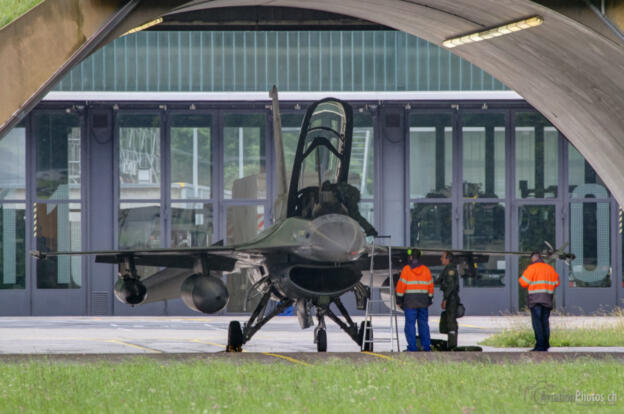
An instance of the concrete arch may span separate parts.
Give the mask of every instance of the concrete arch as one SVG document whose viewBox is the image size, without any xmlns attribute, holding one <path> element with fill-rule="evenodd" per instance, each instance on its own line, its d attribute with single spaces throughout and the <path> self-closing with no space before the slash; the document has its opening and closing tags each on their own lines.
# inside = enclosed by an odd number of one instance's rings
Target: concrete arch
<svg viewBox="0 0 624 414">
<path fill-rule="evenodd" d="M 603 179 L 620 204 L 624 203 L 624 43 L 590 12 L 584 2 L 509 0 L 319 0 L 312 2 L 305 0 L 224 0 L 166 1 L 142 1 L 113 29 L 96 42 L 100 45 L 133 27 L 167 13 L 236 6 L 276 6 L 312 9 L 351 16 L 381 24 L 418 36 L 438 45 L 446 38 L 533 15 L 541 15 L 545 20 L 541 26 L 486 41 L 457 47 L 453 52 L 485 70 L 515 90 L 544 115 L 576 146 Z M 70 0 L 78 9 L 71 9 L 76 21 L 88 11 L 95 14 L 88 29 L 84 21 L 79 27 L 85 39 L 91 39 L 99 26 L 97 22 L 106 22 L 112 8 L 120 7 L 121 1 L 88 0 L 81 2 Z M 16 84 L 15 77 L 37 64 L 37 55 L 20 61 L 21 68 L 12 72 L 0 67 L 0 91 Z M 0 119 L 3 123 L 13 112 L 23 106 L 25 99 L 21 97 L 8 108 L 1 108 Z M 3 29 L 0 36 L 0 61 L 8 62 L 6 37 Z M 18 21 L 9 26 L 19 35 Z M 32 87 L 24 93 L 34 95 L 38 91 Z M 56 72 L 48 68 L 46 75 L 48 79 Z M 19 47 L 36 46 L 25 41 Z M 57 2 L 43 2 L 49 8 Z M 57 62 L 47 66 L 59 68 Z"/>
</svg>

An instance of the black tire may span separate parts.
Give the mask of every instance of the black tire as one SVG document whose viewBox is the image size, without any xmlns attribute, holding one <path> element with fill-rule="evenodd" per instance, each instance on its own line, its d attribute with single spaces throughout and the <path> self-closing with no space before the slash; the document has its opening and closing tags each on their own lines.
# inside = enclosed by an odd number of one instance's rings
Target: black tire
<svg viewBox="0 0 624 414">
<path fill-rule="evenodd" d="M 327 350 L 327 337 L 326 330 L 324 329 L 319 329 L 317 333 L 316 341 L 317 345 L 317 351 L 320 352 L 326 352 Z"/>
<path fill-rule="evenodd" d="M 372 322 L 370 325 L 370 329 L 366 330 L 365 327 L 365 321 L 361 321 L 360 327 L 358 335 L 361 346 L 363 351 L 369 352 L 373 352 L 373 342 L 368 342 L 364 343 L 364 340 L 369 341 L 373 339 L 373 335 Z"/>
<path fill-rule="evenodd" d="M 237 321 L 230 321 L 228 328 L 228 344 L 226 348 L 226 352 L 242 352 L 243 335 L 240 323 Z"/>
</svg>

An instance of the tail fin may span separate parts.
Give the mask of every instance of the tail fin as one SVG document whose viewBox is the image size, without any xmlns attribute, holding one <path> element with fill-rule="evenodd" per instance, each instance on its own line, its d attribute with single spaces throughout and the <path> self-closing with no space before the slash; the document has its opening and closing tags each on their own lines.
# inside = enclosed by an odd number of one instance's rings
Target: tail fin
<svg viewBox="0 0 624 414">
<path fill-rule="evenodd" d="M 273 216 L 275 221 L 279 221 L 286 217 L 288 197 L 288 184 L 287 180 L 282 136 L 281 117 L 279 108 L 278 91 L 275 84 L 269 93 L 272 100 L 273 125 L 275 154 L 277 193 Z"/>
</svg>

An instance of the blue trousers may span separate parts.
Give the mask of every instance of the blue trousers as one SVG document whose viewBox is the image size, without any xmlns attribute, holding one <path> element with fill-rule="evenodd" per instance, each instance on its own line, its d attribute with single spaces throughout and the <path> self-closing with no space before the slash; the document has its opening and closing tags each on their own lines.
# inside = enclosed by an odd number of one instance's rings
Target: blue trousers
<svg viewBox="0 0 624 414">
<path fill-rule="evenodd" d="M 428 308 L 404 308 L 405 320 L 404 332 L 408 343 L 407 351 L 413 352 L 418 351 L 416 336 L 416 321 L 418 324 L 418 334 L 423 351 L 430 351 L 431 349 L 430 332 L 428 322 Z"/>
<path fill-rule="evenodd" d="M 551 309 L 547 308 L 540 304 L 538 304 L 530 308 L 531 314 L 532 324 L 536 340 L 535 350 L 540 351 L 547 351 L 550 346 L 549 341 L 550 332 L 549 325 L 549 317 Z"/>
</svg>

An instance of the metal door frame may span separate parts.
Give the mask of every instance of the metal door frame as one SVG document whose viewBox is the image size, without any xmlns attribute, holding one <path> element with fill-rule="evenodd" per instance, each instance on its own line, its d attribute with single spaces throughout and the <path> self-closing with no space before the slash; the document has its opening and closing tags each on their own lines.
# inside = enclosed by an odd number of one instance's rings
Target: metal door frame
<svg viewBox="0 0 624 414">
<path fill-rule="evenodd" d="M 591 314 L 596 312 L 603 313 L 612 309 L 618 302 L 618 289 L 623 289 L 618 284 L 621 274 L 622 252 L 618 252 L 618 236 L 615 223 L 617 223 L 618 207 L 617 203 L 613 198 L 608 188 L 605 187 L 609 193 L 607 198 L 588 198 L 572 200 L 569 195 L 569 172 L 568 145 L 573 145 L 562 138 L 562 157 L 565 168 L 562 183 L 565 190 L 562 195 L 562 201 L 564 214 L 563 221 L 563 242 L 570 242 L 570 204 L 605 203 L 609 205 L 609 226 L 610 257 L 609 264 L 611 271 L 611 287 L 570 287 L 569 270 L 567 266 L 561 274 L 564 298 L 563 302 L 567 313 L 574 313 Z"/>
<path fill-rule="evenodd" d="M 459 106 L 456 112 L 456 132 L 457 136 L 454 149 L 457 155 L 454 165 L 458 184 L 454 190 L 455 194 L 455 209 L 456 219 L 454 223 L 457 227 L 457 237 L 455 241 L 457 248 L 463 248 L 463 214 L 465 204 L 473 202 L 463 196 L 463 126 L 462 117 L 467 114 L 500 114 L 504 115 L 505 139 L 505 161 L 507 166 L 511 165 L 512 157 L 510 149 L 512 143 L 510 118 L 510 108 L 497 108 L 489 109 L 485 103 L 481 109 L 469 107 L 465 108 Z M 504 285 L 502 289 L 498 287 L 465 287 L 462 282 L 460 289 L 462 299 L 469 309 L 484 304 L 482 296 L 499 299 L 495 302 L 489 300 L 485 308 L 477 308 L 476 314 L 497 314 L 504 312 L 511 311 L 511 286 L 513 282 L 511 278 L 511 262 L 507 256 L 505 262 L 505 270 Z M 513 186 L 513 174 L 506 167 L 505 172 L 505 198 L 479 198 L 474 201 L 478 203 L 503 203 L 505 207 L 505 248 L 508 249 L 511 245 L 511 190 Z"/>
<path fill-rule="evenodd" d="M 30 147 L 31 139 L 31 120 L 30 116 L 22 124 L 18 124 L 13 128 L 24 127 L 24 133 L 25 157 L 24 164 L 25 168 L 24 175 L 24 181 L 25 191 L 23 200 L 8 199 L 1 202 L 0 207 L 6 205 L 15 206 L 20 204 L 24 206 L 24 210 L 25 218 L 24 222 L 25 228 L 24 236 L 25 248 L 25 260 L 24 289 L 13 288 L 0 290 L 0 308 L 2 316 L 20 316 L 32 314 L 32 302 L 33 280 L 31 273 L 31 269 L 33 264 L 33 259 L 28 252 L 32 245 L 32 226 L 32 203 L 30 198 L 29 181 L 32 152 Z"/>
<path fill-rule="evenodd" d="M 27 169 L 26 173 L 27 187 L 27 225 L 28 233 L 34 233 L 34 227 L 33 216 L 34 212 L 33 207 L 37 201 L 36 186 L 36 140 L 34 136 L 34 114 L 74 114 L 79 118 L 80 138 L 80 172 L 81 176 L 80 193 L 80 200 L 55 200 L 53 204 L 80 204 L 81 225 L 81 248 L 85 247 L 88 234 L 88 219 L 86 199 L 86 189 L 85 184 L 88 180 L 88 146 L 87 141 L 86 118 L 84 110 L 74 106 L 63 105 L 62 107 L 53 107 L 33 110 L 29 116 L 29 128 L 27 136 Z M 71 315 L 81 316 L 87 314 L 87 294 L 89 290 L 89 282 L 87 262 L 85 257 L 81 257 L 81 287 L 71 289 L 67 288 L 53 289 L 37 288 L 36 259 L 30 256 L 30 266 L 28 270 L 27 282 L 30 299 L 30 314 L 34 316 Z M 28 241 L 30 249 L 36 249 L 35 240 L 32 234 L 29 234 Z"/>
</svg>

